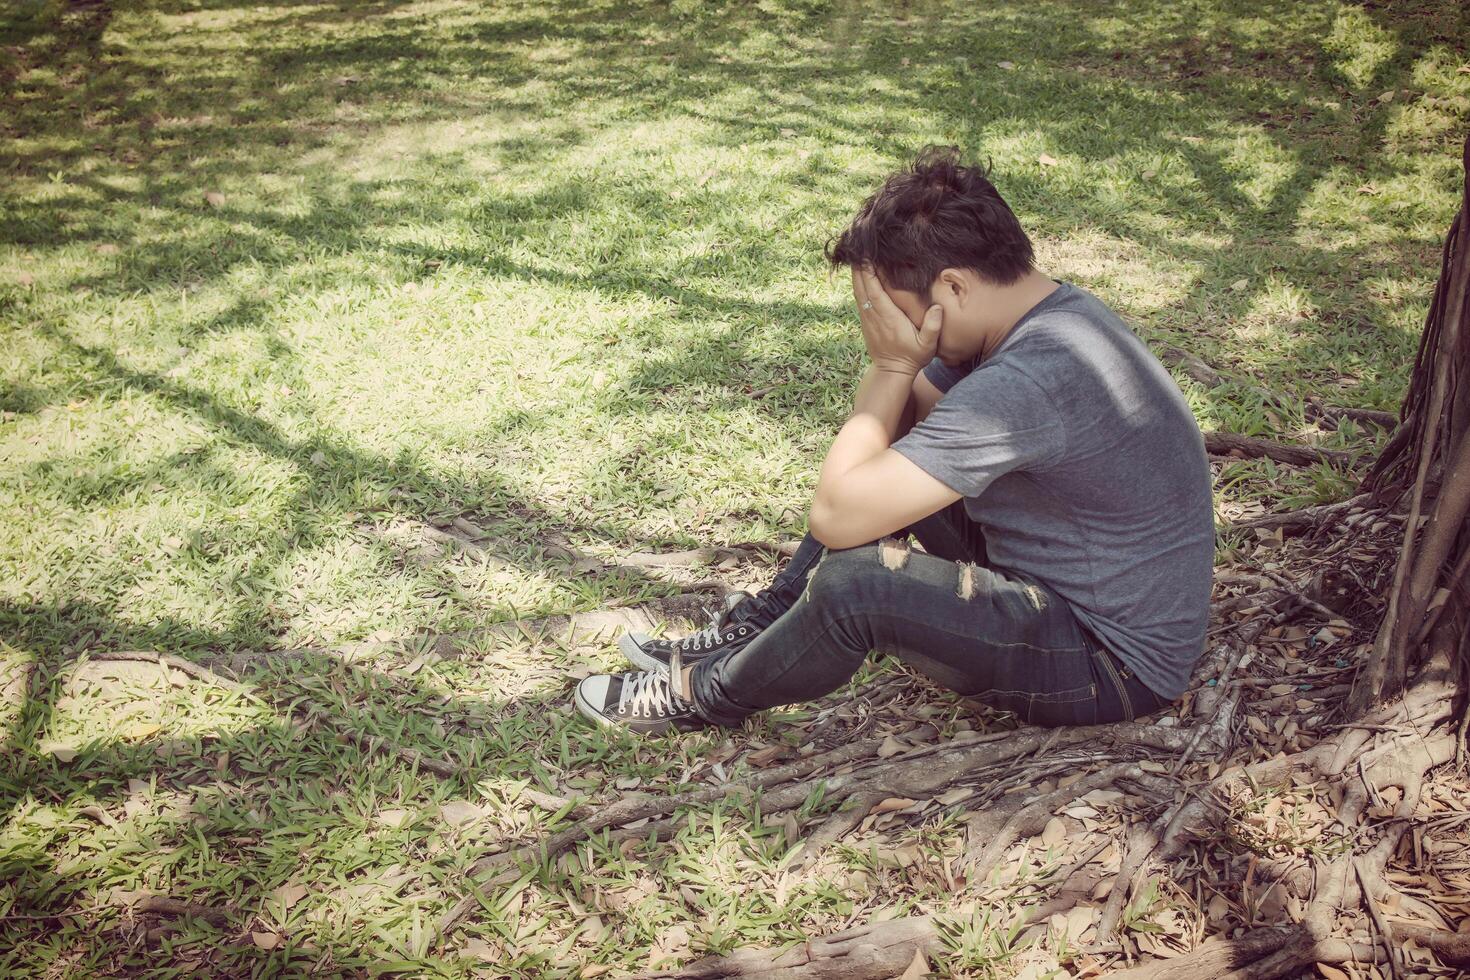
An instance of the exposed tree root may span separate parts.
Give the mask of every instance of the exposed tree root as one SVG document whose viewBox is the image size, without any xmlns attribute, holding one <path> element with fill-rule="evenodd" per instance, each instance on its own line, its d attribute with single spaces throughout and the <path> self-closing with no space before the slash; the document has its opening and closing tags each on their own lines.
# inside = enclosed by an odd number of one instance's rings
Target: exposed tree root
<svg viewBox="0 0 1470 980">
<path fill-rule="evenodd" d="M 249 694 L 251 690 L 246 686 L 222 676 L 207 667 L 173 655 L 149 651 L 96 651 L 88 654 L 88 659 L 94 662 L 143 662 L 156 664 L 163 667 L 175 669 L 188 676 L 235 692 Z"/>
<path fill-rule="evenodd" d="M 1264 529 L 1273 529 L 1277 528 L 1297 530 L 1313 527 L 1321 527 L 1341 519 L 1358 510 L 1367 507 L 1372 499 L 1369 494 L 1360 494 L 1345 500 L 1328 504 L 1316 505 L 1286 512 L 1269 514 L 1256 518 L 1231 523 L 1231 528 Z"/>
<path fill-rule="evenodd" d="M 1342 420 L 1350 420 L 1356 423 L 1372 425 L 1384 431 L 1392 431 L 1400 424 L 1400 417 L 1395 413 L 1385 411 L 1324 405 L 1314 400 L 1309 400 L 1306 405 L 1308 418 L 1330 423 L 1329 427 L 1335 428 Z"/>
<path fill-rule="evenodd" d="M 640 973 L 634 980 L 657 980 L 674 977 L 683 980 L 722 980 L 735 977 L 780 978 L 784 980 L 886 980 L 902 973 L 913 962 L 916 952 L 927 955 L 941 952 L 943 945 L 939 916 L 925 915 L 860 926 L 827 936 L 815 938 L 783 952 L 741 950 L 727 956 L 710 957 L 675 969 Z M 1023 912 L 1013 926 L 1022 927 L 1073 908 L 1096 885 L 1096 877 L 1078 874 L 1100 853 L 1095 847 L 1057 875 L 1058 889 L 1054 897 Z"/>
<path fill-rule="evenodd" d="M 643 823 L 689 806 L 711 803 L 736 794 L 761 791 L 761 806 L 765 813 L 777 813 L 802 806 L 816 790 L 840 808 L 821 824 L 801 861 L 807 861 L 853 828 L 876 801 L 891 795 L 924 800 L 958 783 L 999 778 L 1001 768 L 1016 769 L 1025 758 L 1046 755 L 1039 763 L 1046 766 L 1061 748 L 1089 746 L 1089 759 L 1117 765 L 1050 794 L 1056 808 L 1116 779 L 1140 777 L 1131 764 L 1143 748 L 1182 754 L 1198 741 L 1196 731 L 1135 723 L 1052 730 L 1030 728 L 926 746 L 882 760 L 877 755 L 884 740 L 873 737 L 752 774 L 740 782 L 730 782 L 665 797 L 637 796 L 616 801 L 542 841 L 480 857 L 468 870 L 467 893 L 437 923 L 441 935 L 451 929 L 478 904 L 473 892 L 484 886 L 502 883 L 518 876 L 523 863 L 554 858 L 592 835 L 608 830 L 611 840 L 663 837 L 678 827 L 674 819 Z M 854 803 L 844 811 L 843 802 Z"/>
<path fill-rule="evenodd" d="M 332 726 L 368 754 L 381 754 L 395 758 L 411 768 L 417 768 L 445 778 L 454 779 L 465 777 L 469 774 L 469 769 L 439 760 L 406 746 L 395 745 L 380 737 L 338 726 Z"/>
<path fill-rule="evenodd" d="M 1306 466 L 1323 463 L 1345 468 L 1352 464 L 1353 455 L 1344 451 L 1282 443 L 1233 433 L 1215 431 L 1204 433 L 1206 450 L 1212 455 L 1223 456 L 1236 455 L 1252 458 L 1268 458 L 1291 465 Z"/>
<path fill-rule="evenodd" d="M 770 980 L 883 980 L 900 975 L 913 960 L 915 951 L 932 952 L 940 947 L 940 937 L 932 916 L 920 916 L 858 926 L 826 937 L 817 937 L 777 955 L 755 950 L 741 950 L 727 956 L 707 958 L 676 970 L 642 974 L 637 980 L 678 977 L 684 980 L 721 980 L 734 977 L 758 977 Z"/>
<path fill-rule="evenodd" d="M 1158 961 L 1113 973 L 1112 977 L 1130 980 L 1200 980 L 1205 977 L 1218 977 L 1272 954 L 1301 939 L 1304 932 L 1299 924 L 1260 928 L 1235 939 L 1217 939 L 1206 942 L 1184 957 Z"/>
<path fill-rule="evenodd" d="M 849 796 L 842 807 L 835 811 L 803 840 L 801 850 L 791 863 L 791 868 L 799 868 L 811 863 L 829 846 L 857 827 L 867 815 L 884 797 L 878 792 L 866 792 Z"/>
<path fill-rule="evenodd" d="M 1162 836 L 1176 852 L 1191 840 L 1204 838 L 1218 822 L 1201 819 L 1208 804 L 1227 815 L 1230 802 L 1266 787 L 1287 785 L 1294 780 L 1340 779 L 1346 784 L 1338 815 L 1345 840 L 1360 841 L 1371 832 L 1362 815 L 1368 798 L 1395 786 L 1403 790 L 1391 823 L 1366 854 L 1347 853 L 1329 862 L 1318 861 L 1314 870 L 1315 896 L 1300 924 L 1255 931 L 1240 939 L 1211 941 L 1183 957 L 1151 963 L 1117 974 L 1137 980 L 1238 978 L 1256 980 L 1286 976 L 1313 962 L 1342 962 L 1341 954 L 1363 952 L 1331 938 L 1336 916 L 1362 903 L 1384 937 L 1401 941 L 1408 933 L 1386 922 L 1376 908 L 1376 883 L 1381 882 L 1384 867 L 1417 805 L 1427 771 L 1454 758 L 1456 740 L 1452 730 L 1434 727 L 1449 718 L 1448 664 L 1440 663 L 1427 670 L 1402 701 L 1378 709 L 1366 726 L 1347 729 L 1308 750 L 1221 773 L 1195 803 L 1181 809 Z M 1115 886 L 1099 929 L 1100 938 L 1116 927 L 1122 884 Z M 1453 957 L 1462 949 L 1444 930 L 1428 929 Z M 1150 830 L 1128 849 L 1146 853 L 1156 843 Z M 1118 880 L 1142 866 L 1125 858 Z M 1386 946 L 1372 957 L 1392 963 L 1391 947 Z"/>
<path fill-rule="evenodd" d="M 143 896 L 131 907 L 136 911 L 140 912 L 176 916 L 188 916 L 198 918 L 220 927 L 229 922 L 230 914 L 223 909 L 163 896 Z"/>
<path fill-rule="evenodd" d="M 1256 929 L 1235 938 L 1210 940 L 1183 956 L 1146 962 L 1113 975 L 1140 980 L 1264 980 L 1295 975 L 1313 963 L 1391 962 L 1392 947 L 1412 938 L 1451 964 L 1470 962 L 1470 938 L 1433 925 L 1417 926 L 1391 922 L 1373 909 L 1385 892 L 1384 871 L 1419 801 L 1425 772 L 1454 758 L 1455 740 L 1446 694 L 1451 684 L 1447 663 L 1428 668 L 1400 702 L 1383 706 L 1357 727 L 1348 728 L 1304 751 L 1227 770 L 1167 808 L 1158 821 L 1134 824 L 1098 927 L 1099 951 L 1106 950 L 1126 902 L 1153 868 L 1167 864 L 1197 842 L 1215 840 L 1243 796 L 1299 780 L 1337 779 L 1345 789 L 1339 813 L 1344 838 L 1360 845 L 1300 871 L 1307 876 L 1294 887 L 1308 889 L 1312 897 L 1300 921 Z M 756 976 L 793 978 L 888 977 L 904 971 L 917 949 L 931 955 L 944 946 L 933 916 L 920 916 L 856 928 L 780 953 L 745 951 L 646 976 L 701 978 Z M 813 835 L 828 844 L 857 823 L 883 792 L 932 793 L 963 772 L 971 779 L 987 777 L 1003 759 L 1014 769 L 1033 752 L 1053 759 L 1077 732 L 1044 734 L 1022 729 L 1001 741 L 927 751 L 934 761 L 916 766 L 902 756 L 828 780 L 829 796 L 845 796 L 856 805 L 833 814 Z M 980 878 L 1020 838 L 1038 832 L 1052 814 L 1093 789 L 1127 785 L 1155 800 L 1169 801 L 1174 783 L 1115 756 L 1107 764 L 1066 787 L 976 817 L 976 826 L 985 836 L 970 847 Z M 1221 753 L 1229 742 L 1196 740 L 1200 732 L 1228 731 L 1233 722 L 1235 701 L 1229 673 L 1239 661 L 1238 654 L 1221 667 L 1216 699 L 1196 699 L 1196 728 L 1177 731 L 1173 751 L 1181 754 L 1199 744 Z M 1375 924 L 1379 941 L 1372 944 L 1339 939 L 1338 918 L 1357 909 Z M 808 798 L 809 785 L 777 785 L 763 799 L 763 809 L 770 813 Z M 1366 815 L 1366 802 L 1392 787 L 1402 790 L 1392 818 L 1375 825 Z"/>
<path fill-rule="evenodd" d="M 1392 941 L 1400 943 L 1412 940 L 1425 947 L 1434 951 L 1443 962 L 1456 966 L 1470 966 L 1470 934 L 1399 923 L 1395 923 L 1389 926 L 1389 933 Z"/>
<path fill-rule="evenodd" d="M 993 869 L 1001 857 L 1016 841 L 1039 833 L 1057 810 L 1091 791 L 1108 787 L 1131 774 L 1142 775 L 1135 762 L 1127 762 L 1110 765 L 1075 782 L 1039 797 L 1014 812 L 992 837 L 973 840 L 965 856 L 966 863 L 973 862 L 972 873 L 975 878 L 983 880 Z"/>
</svg>

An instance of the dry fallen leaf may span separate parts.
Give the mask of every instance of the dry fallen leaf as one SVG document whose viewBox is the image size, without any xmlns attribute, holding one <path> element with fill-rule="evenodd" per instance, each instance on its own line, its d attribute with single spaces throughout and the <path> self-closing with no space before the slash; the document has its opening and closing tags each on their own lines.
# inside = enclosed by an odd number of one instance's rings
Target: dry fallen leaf
<svg viewBox="0 0 1470 980">
<path fill-rule="evenodd" d="M 1058 934 L 1068 937 L 1069 945 L 1079 945 L 1082 935 L 1094 925 L 1099 915 L 1099 909 L 1095 907 L 1078 905 L 1066 912 L 1053 914 L 1048 922 Z"/>
<path fill-rule="evenodd" d="M 997 65 L 1000 69 L 1009 71 L 1015 69 L 1015 64 L 1009 61 L 1002 61 L 997 63 Z"/>
<path fill-rule="evenodd" d="M 79 815 L 88 817 L 108 826 L 116 826 L 115 820 L 100 807 L 96 805 L 89 805 L 82 808 L 78 811 Z"/>
<path fill-rule="evenodd" d="M 1041 844 L 1047 847 L 1054 847 L 1060 845 L 1066 838 L 1066 826 L 1059 817 L 1052 817 L 1046 824 L 1039 837 Z"/>
<path fill-rule="evenodd" d="M 914 800 L 901 797 L 892 797 L 882 800 L 871 808 L 869 814 L 879 814 L 903 810 L 914 804 Z"/>
<path fill-rule="evenodd" d="M 886 759 L 898 754 L 904 750 L 904 746 L 891 735 L 885 737 L 878 750 L 877 753 L 880 758 Z"/>
<path fill-rule="evenodd" d="M 1060 161 L 1046 153 L 1042 153 L 1038 158 L 1038 162 L 1043 166 L 1054 166 L 1058 165 Z"/>
<path fill-rule="evenodd" d="M 656 967 L 659 963 L 677 956 L 688 949 L 690 938 L 687 928 L 682 925 L 675 925 L 664 930 L 658 934 L 654 947 L 650 950 L 649 961 L 650 965 Z"/>
<path fill-rule="evenodd" d="M 908 966 L 900 976 L 899 980 L 919 980 L 930 975 L 930 969 L 922 949 L 916 948 L 912 959 Z"/>
<path fill-rule="evenodd" d="M 785 745 L 774 745 L 748 753 L 744 760 L 754 768 L 763 768 L 769 766 L 787 754 L 791 751 Z"/>
<path fill-rule="evenodd" d="M 403 809 L 387 809 L 381 811 L 375 816 L 374 821 L 381 826 L 395 828 L 402 826 L 408 818 L 408 812 Z"/>
<path fill-rule="evenodd" d="M 487 962 L 496 962 L 500 957 L 501 951 L 497 946 L 479 938 L 470 938 L 459 948 L 459 955 L 466 958 L 476 959 Z"/>
<path fill-rule="evenodd" d="M 1249 285 L 1248 279 L 1241 278 L 1232 283 L 1230 287 L 1232 290 L 1237 292 L 1245 290 Z"/>
<path fill-rule="evenodd" d="M 288 883 L 273 890 L 272 898 L 279 903 L 283 911 L 288 911 L 306 895 L 308 890 L 304 885 L 297 883 Z"/>
<path fill-rule="evenodd" d="M 216 191 L 209 191 L 204 194 L 204 199 L 206 203 L 212 207 L 217 208 L 223 207 L 226 202 L 226 198 L 223 194 Z"/>
<path fill-rule="evenodd" d="M 901 847 L 889 849 L 872 848 L 870 852 L 880 866 L 903 868 L 910 867 L 923 861 L 923 853 L 918 843 L 911 843 Z"/>
<path fill-rule="evenodd" d="M 161 730 L 161 726 L 153 723 L 137 723 L 127 728 L 123 733 L 124 737 L 135 740 L 139 740 L 152 736 Z"/>
<path fill-rule="evenodd" d="M 281 937 L 273 933 L 263 932 L 252 932 L 251 937 L 254 944 L 260 949 L 269 950 L 275 949 L 280 943 Z"/>
<path fill-rule="evenodd" d="M 1123 793 L 1115 790 L 1097 789 L 1089 792 L 1080 797 L 1080 801 L 1094 807 L 1102 807 L 1116 803 L 1126 798 Z"/>
<path fill-rule="evenodd" d="M 1280 920 L 1285 904 L 1287 894 L 1283 885 L 1278 881 L 1262 896 L 1258 908 L 1258 913 L 1261 920 L 1268 923 L 1274 923 Z"/>
<path fill-rule="evenodd" d="M 1337 968 L 1323 963 L 1317 963 L 1317 968 L 1322 977 L 1326 980 L 1350 980 L 1349 975 Z"/>
</svg>

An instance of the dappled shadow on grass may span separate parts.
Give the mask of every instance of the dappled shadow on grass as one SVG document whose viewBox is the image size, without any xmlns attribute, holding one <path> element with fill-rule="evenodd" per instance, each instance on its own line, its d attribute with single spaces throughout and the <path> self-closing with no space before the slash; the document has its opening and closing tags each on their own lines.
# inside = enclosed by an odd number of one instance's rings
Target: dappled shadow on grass
<svg viewBox="0 0 1470 980">
<path fill-rule="evenodd" d="M 774 92 L 774 111 L 766 120 L 691 110 L 718 128 L 700 140 L 737 144 L 768 139 L 784 123 L 835 141 L 876 147 L 901 160 L 913 147 L 841 116 L 825 100 L 783 101 L 781 93 L 811 87 L 829 96 L 862 91 L 874 77 L 893 81 L 879 97 L 892 113 L 950 108 L 972 128 L 992 118 L 1101 159 L 1138 150 L 1133 133 L 1113 133 L 1084 116 L 1052 113 L 1053 95 L 1105 107 L 1109 117 L 1140 118 L 1190 99 L 1211 99 L 1201 130 L 1255 129 L 1264 118 L 1291 175 L 1263 202 L 1236 189 L 1242 165 L 1188 133 L 1157 133 L 1152 148 L 1182 156 L 1196 179 L 1154 184 L 1147 214 L 1068 185 L 1061 190 L 1067 224 L 1166 252 L 1197 269 L 1200 284 L 1216 284 L 1245 247 L 1260 255 L 1261 276 L 1229 299 L 1227 313 L 1247 310 L 1273 270 L 1340 268 L 1354 258 L 1290 242 L 1303 201 L 1333 168 L 1348 162 L 1364 181 L 1389 178 L 1394 165 L 1374 154 L 1387 112 L 1370 108 L 1356 148 L 1341 159 L 1326 151 L 1336 135 L 1301 110 L 1304 94 L 1336 93 L 1329 78 L 1263 78 L 1223 90 L 1206 86 L 1221 55 L 1164 17 L 1173 35 L 1123 47 L 1116 38 L 1096 37 L 1097 52 L 1056 80 L 1028 78 L 983 87 L 984 107 L 965 105 L 966 75 L 997 75 L 986 63 L 929 78 L 894 64 L 900 41 L 881 36 L 866 43 L 814 82 L 810 56 L 783 64 L 713 54 L 735 31 L 722 21 L 699 23 L 711 36 L 708 52 L 690 51 L 680 37 L 691 25 L 665 17 L 648 33 L 654 42 L 581 52 L 550 64 L 498 59 L 481 68 L 504 88 L 550 79 L 540 102 L 507 103 L 508 111 L 561 113 L 611 86 L 618 91 L 622 115 L 656 112 L 673 81 L 663 72 L 646 78 L 636 70 L 678 59 L 680 85 L 718 89 L 755 84 Z M 488 241 L 483 251 L 384 244 L 376 229 L 393 221 L 398 209 L 375 199 L 384 182 L 350 180 L 335 172 L 342 160 L 311 168 L 319 205 L 295 217 L 230 205 L 211 210 L 201 200 L 210 179 L 234 169 L 235 161 L 184 162 L 193 149 L 228 133 L 239 148 L 255 144 L 280 161 L 311 152 L 313 120 L 331 129 L 359 124 L 333 120 L 342 91 L 310 95 L 286 134 L 264 113 L 262 132 L 221 116 L 179 139 L 155 140 L 163 126 L 135 133 L 121 120 L 99 133 L 111 151 L 142 152 L 140 189 L 122 193 L 89 173 L 72 178 L 89 193 L 31 204 L 22 199 L 6 224 L 16 243 L 77 242 L 107 238 L 106 209 L 127 197 L 177 211 L 180 222 L 212 226 L 181 241 L 159 236 L 127 244 L 114 269 L 76 279 L 67 287 L 121 293 L 164 281 L 188 285 L 222 279 L 243 262 L 283 268 L 315 244 L 354 252 L 381 247 L 425 262 L 458 263 L 510 278 L 550 279 L 587 290 L 608 286 L 678 303 L 691 324 L 728 317 L 747 323 L 782 322 L 781 312 L 829 317 L 827 309 L 779 311 L 701 292 L 684 284 L 739 259 L 740 241 L 730 253 L 643 265 L 617 253 L 605 256 L 603 269 L 560 270 L 503 259 L 513 241 Z M 527 239 L 545 222 L 625 208 L 636 214 L 652 203 L 616 181 L 586 172 L 532 195 L 506 196 L 457 171 L 467 161 L 437 159 L 416 179 L 427 224 L 466 217 L 424 202 L 442 197 L 447 178 L 457 199 L 478 200 L 485 220 L 523 227 Z M 414 51 L 422 24 L 406 18 L 372 39 L 408 62 L 469 61 L 481 42 L 508 45 L 543 36 L 590 43 L 616 32 L 603 10 L 528 15 L 488 34 L 447 28 L 443 39 Z M 223 105 L 256 96 L 256 87 L 322 82 L 327 66 L 380 66 L 379 52 L 355 38 L 327 38 L 294 53 L 262 54 L 259 76 L 210 79 L 202 88 Z M 586 140 L 584 126 L 548 121 L 531 136 L 509 136 L 484 149 L 511 166 Z M 1059 198 L 1055 174 L 1024 167 L 1002 175 L 1002 187 L 1027 210 L 1041 212 L 1040 234 L 1066 234 L 1045 218 Z M 1382 323 L 1387 305 L 1377 293 L 1338 283 L 1319 295 L 1309 277 L 1292 277 L 1325 317 L 1347 297 L 1366 322 Z M 243 299 L 199 326 L 202 331 L 259 329 L 269 315 L 269 303 Z M 406 79 L 415 121 L 453 118 L 462 107 L 438 104 L 453 94 Z M 1290 354 L 1312 364 L 1340 355 L 1343 339 L 1314 332 L 1281 342 Z M 851 181 L 814 152 L 792 181 L 835 195 Z M 1000 35 L 1022 41 L 1053 21 L 1053 14 L 1019 7 L 1007 12 Z M 1192 226 L 1214 229 L 1224 240 L 1206 245 L 1182 240 L 1147 217 L 1190 214 Z M 705 213 L 721 213 L 746 242 L 759 242 L 768 231 L 731 217 L 715 192 L 690 190 Z M 187 117 L 200 92 L 183 84 L 153 113 L 165 119 Z M 114 56 L 109 67 L 121 87 L 149 76 L 141 56 Z M 1386 63 L 1371 86 L 1406 84 L 1414 65 L 1401 59 Z M 1407 252 L 1359 252 L 1369 270 L 1392 268 Z M 432 269 L 410 260 L 387 269 L 403 282 L 432 276 Z M 386 100 L 393 89 L 357 88 L 362 79 L 336 87 L 355 99 Z M 1168 56 L 1161 78 L 1148 78 L 1133 66 L 1144 56 Z M 335 12 L 286 8 L 304 29 Z M 668 373 L 698 374 L 696 359 L 676 351 Z M 1079 21 L 1084 36 L 1092 19 L 1129 10 L 1116 4 Z M 57 92 L 77 112 L 86 111 L 87 97 Z M 59 115 L 50 106 L 29 121 L 52 126 Z M 861 15 L 843 9 L 836 23 L 857 23 Z M 1234 42 L 1243 49 L 1261 43 L 1242 33 Z M 918 17 L 943 18 L 938 9 L 921 8 Z M 11 164 L 27 169 L 32 162 L 21 152 Z"/>
<path fill-rule="evenodd" d="M 192 654 L 185 658 L 219 673 L 210 678 L 172 666 L 25 650 L 33 696 L 23 717 L 5 727 L 0 796 L 9 816 L 0 839 L 0 929 L 49 939 L 13 950 L 8 962 L 25 969 L 67 964 L 106 973 L 189 963 L 212 975 L 233 976 L 264 968 L 377 969 L 454 968 L 465 929 L 441 937 L 433 923 L 471 889 L 465 873 L 482 856 L 534 842 L 578 819 L 571 806 L 579 798 L 604 804 L 632 785 L 656 794 L 739 774 L 691 775 L 730 755 L 726 732 L 633 741 L 579 719 L 566 703 L 564 678 L 585 649 L 570 636 L 521 637 L 496 631 L 428 645 L 393 645 L 347 652 L 316 650 Z M 657 852 L 593 836 L 577 848 L 582 861 L 531 862 L 511 892 L 492 891 L 469 923 L 471 935 L 513 939 L 500 966 L 547 976 L 575 976 L 592 961 L 630 968 L 643 961 L 651 936 L 629 945 L 627 937 L 653 927 L 607 893 L 641 885 Z M 706 818 L 746 835 L 763 860 L 775 862 L 791 842 L 761 820 L 759 799 L 732 799 L 691 818 L 691 828 Z M 602 928 L 579 940 L 587 915 L 604 915 L 620 924 L 621 940 Z M 119 624 L 112 637 L 124 648 L 147 647 L 147 632 Z M 526 920 L 505 911 L 503 894 L 534 893 Z M 150 894 L 190 905 L 173 910 L 129 906 Z M 801 934 L 791 922 L 772 924 L 787 939 Z M 546 649 L 558 650 L 562 663 L 547 665 Z M 430 774 L 420 758 L 452 770 Z M 830 809 L 812 800 L 811 816 Z"/>
<path fill-rule="evenodd" d="M 671 746 L 630 746 L 570 717 L 554 677 L 551 694 L 463 697 L 439 675 L 454 664 L 409 650 L 363 658 L 369 667 L 327 652 L 293 651 L 244 658 L 247 687 L 235 690 L 155 665 L 44 656 L 30 666 L 31 683 L 68 698 L 73 712 L 85 701 L 84 669 L 95 687 L 114 673 L 153 675 L 158 702 L 189 694 L 192 713 L 239 719 L 209 725 L 183 720 L 196 734 L 169 739 L 153 724 L 121 725 L 99 737 L 94 718 L 89 737 L 37 739 L 50 731 L 49 698 L 33 698 L 5 741 L 0 793 L 8 818 L 0 859 L 6 907 L 0 921 L 13 935 L 69 924 L 66 943 L 12 962 L 67 964 L 89 956 L 100 973 L 191 961 L 215 975 L 235 975 L 265 965 L 357 969 L 381 965 L 385 955 L 425 966 L 452 957 L 431 926 L 435 918 L 466 893 L 462 875 L 478 856 L 552 831 L 569 818 L 555 802 L 521 797 L 520 785 L 546 794 L 599 795 L 601 787 L 568 789 L 561 781 L 585 767 L 665 776 Z M 150 892 L 220 915 L 128 913 L 127 905 Z M 578 959 L 627 953 L 593 943 L 555 964 L 545 955 L 546 975 L 576 975 Z M 516 643 L 473 643 L 463 658 L 514 658 Z M 417 770 L 412 753 L 455 767 L 458 777 Z M 686 738 L 672 755 L 694 761 L 712 742 Z M 176 855 L 160 862 L 144 861 L 144 879 L 121 863 L 141 854 Z M 405 920 L 421 920 L 409 940 L 401 939 Z M 143 721 L 162 706 L 142 697 Z M 195 870 L 179 878 L 168 870 L 181 862 Z M 359 735 L 378 738 L 374 751 L 364 751 Z M 559 881 L 560 873 L 543 869 L 535 878 Z M 145 636 L 115 637 L 131 647 Z M 538 958 L 530 953 L 518 966 L 534 967 Z M 299 889 L 283 908 L 282 890 Z"/>
</svg>

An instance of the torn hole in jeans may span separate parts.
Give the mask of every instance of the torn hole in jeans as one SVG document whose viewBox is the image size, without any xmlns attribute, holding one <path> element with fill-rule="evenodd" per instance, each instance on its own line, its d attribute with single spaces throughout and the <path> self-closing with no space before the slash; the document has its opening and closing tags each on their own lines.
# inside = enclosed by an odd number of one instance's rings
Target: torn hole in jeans
<svg viewBox="0 0 1470 980">
<path fill-rule="evenodd" d="M 893 571 L 903 570 L 909 559 L 911 551 L 907 543 L 894 538 L 885 538 L 879 542 L 879 558 L 886 569 Z"/>
<path fill-rule="evenodd" d="M 965 563 L 960 565 L 960 572 L 956 592 L 958 597 L 967 602 L 973 598 L 975 590 L 975 576 L 976 566 L 972 563 Z"/>
</svg>

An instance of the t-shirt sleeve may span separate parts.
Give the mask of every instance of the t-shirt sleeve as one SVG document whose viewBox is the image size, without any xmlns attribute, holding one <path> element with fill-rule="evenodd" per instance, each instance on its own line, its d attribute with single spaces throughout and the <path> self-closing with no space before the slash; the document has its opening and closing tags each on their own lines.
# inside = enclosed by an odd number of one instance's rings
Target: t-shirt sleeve
<svg viewBox="0 0 1470 980">
<path fill-rule="evenodd" d="M 939 358 L 934 358 L 924 370 L 924 376 L 940 391 L 947 394 L 956 384 L 970 373 L 971 365 L 956 367 L 947 366 Z"/>
<path fill-rule="evenodd" d="M 1061 454 L 1066 446 L 1064 430 L 1049 396 L 1034 380 L 1012 368 L 1001 364 L 981 366 L 957 383 L 927 417 L 891 447 L 956 492 L 970 498 L 980 495 L 992 481 L 1008 472 L 1040 468 Z"/>
</svg>

